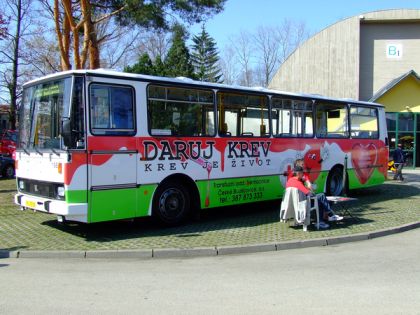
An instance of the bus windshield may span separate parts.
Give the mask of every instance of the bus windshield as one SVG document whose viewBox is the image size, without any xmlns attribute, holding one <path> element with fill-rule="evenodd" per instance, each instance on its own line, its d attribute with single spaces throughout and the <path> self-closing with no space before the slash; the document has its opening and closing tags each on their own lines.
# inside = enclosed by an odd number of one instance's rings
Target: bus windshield
<svg viewBox="0 0 420 315">
<path fill-rule="evenodd" d="M 63 143 L 60 133 L 60 127 L 63 116 L 68 117 L 70 103 L 72 78 L 66 78 L 42 83 L 25 88 L 23 94 L 22 106 L 20 112 L 20 122 L 19 126 L 20 132 L 20 147 L 31 149 L 62 149 Z"/>
</svg>

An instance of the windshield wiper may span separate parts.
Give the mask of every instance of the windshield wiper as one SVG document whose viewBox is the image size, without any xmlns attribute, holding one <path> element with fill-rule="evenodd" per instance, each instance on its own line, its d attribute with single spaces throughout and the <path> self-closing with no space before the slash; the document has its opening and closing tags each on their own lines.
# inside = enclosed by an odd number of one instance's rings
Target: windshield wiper
<svg viewBox="0 0 420 315">
<path fill-rule="evenodd" d="M 52 147 L 50 148 L 55 155 L 60 156 L 59 152 L 57 151 Z"/>
<path fill-rule="evenodd" d="M 36 149 L 38 148 L 34 146 L 34 150 L 40 155 L 43 156 L 42 152 L 40 151 L 38 150 L 40 149 Z"/>
<path fill-rule="evenodd" d="M 26 142 L 21 141 L 20 143 L 24 145 L 21 147 L 26 154 L 29 155 L 30 155 L 29 151 L 27 151 L 26 147 L 25 149 Z"/>
</svg>

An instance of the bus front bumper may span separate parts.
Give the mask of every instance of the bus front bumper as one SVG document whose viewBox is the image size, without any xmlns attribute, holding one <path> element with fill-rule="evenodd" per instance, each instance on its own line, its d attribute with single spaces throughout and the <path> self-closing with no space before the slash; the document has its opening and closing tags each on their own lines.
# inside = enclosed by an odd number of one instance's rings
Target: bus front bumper
<svg viewBox="0 0 420 315">
<path fill-rule="evenodd" d="M 86 203 L 72 204 L 67 203 L 64 201 L 54 200 L 21 194 L 15 194 L 15 203 L 20 206 L 23 210 L 27 209 L 31 209 L 37 211 L 48 213 L 55 214 L 62 219 L 64 218 L 65 220 L 72 221 L 87 223 L 87 211 L 88 207 Z"/>
</svg>

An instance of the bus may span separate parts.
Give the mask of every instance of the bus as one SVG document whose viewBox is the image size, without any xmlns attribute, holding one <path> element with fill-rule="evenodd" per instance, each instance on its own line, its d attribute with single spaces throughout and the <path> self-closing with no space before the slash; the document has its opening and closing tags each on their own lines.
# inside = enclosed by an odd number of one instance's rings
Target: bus
<svg viewBox="0 0 420 315">
<path fill-rule="evenodd" d="M 193 81 L 187 78 L 170 78 L 141 75 L 99 69 L 95 70 L 74 70 L 53 74 L 25 83 L 19 121 L 19 142 L 16 154 L 16 172 L 17 190 L 15 202 L 20 208 L 55 214 L 59 221 L 74 221 L 88 223 L 152 216 L 169 225 L 179 224 L 192 214 L 217 207 L 280 199 L 285 191 L 286 174 L 298 158 L 304 159 L 306 170 L 317 191 L 331 195 L 340 195 L 344 189 L 365 188 L 383 183 L 387 177 L 388 142 L 384 106 L 374 103 L 282 92 L 263 88 L 249 88 Z"/>
</svg>

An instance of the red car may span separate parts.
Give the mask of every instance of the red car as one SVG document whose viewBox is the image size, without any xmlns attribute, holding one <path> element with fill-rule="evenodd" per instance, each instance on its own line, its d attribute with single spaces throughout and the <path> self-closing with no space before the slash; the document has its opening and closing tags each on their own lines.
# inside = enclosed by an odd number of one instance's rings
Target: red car
<svg viewBox="0 0 420 315">
<path fill-rule="evenodd" d="M 16 149 L 17 142 L 17 138 L 18 134 L 17 131 L 11 130 L 6 130 L 1 134 L 0 139 L 0 155 L 11 156 L 12 156 Z"/>
</svg>

